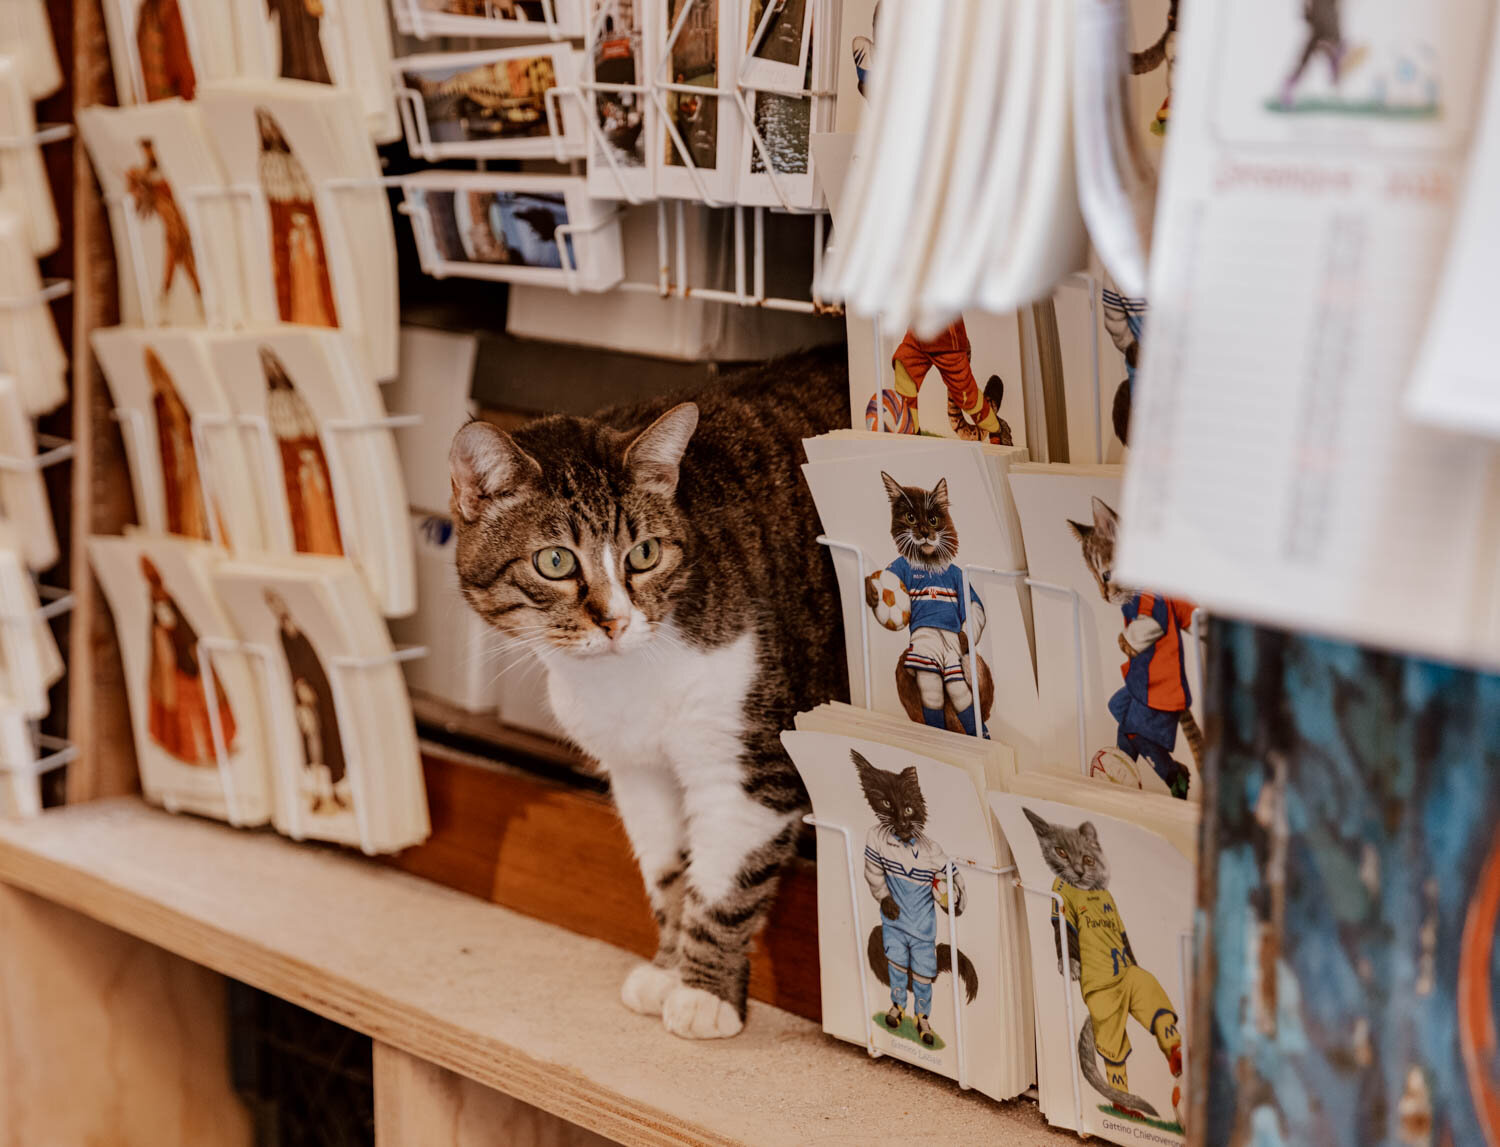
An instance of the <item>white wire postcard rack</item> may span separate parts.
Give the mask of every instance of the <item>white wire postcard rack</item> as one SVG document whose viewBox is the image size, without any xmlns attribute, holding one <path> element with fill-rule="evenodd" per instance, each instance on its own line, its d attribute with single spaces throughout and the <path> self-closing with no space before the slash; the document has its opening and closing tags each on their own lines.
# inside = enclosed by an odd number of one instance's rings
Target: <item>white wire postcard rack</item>
<svg viewBox="0 0 1500 1147">
<path fill-rule="evenodd" d="M 398 31 L 423 40 L 442 37 L 525 38 L 534 39 L 540 36 L 553 41 L 584 36 L 583 0 L 521 0 L 504 4 L 491 0 L 484 5 L 485 14 L 460 14 L 443 10 L 452 4 L 435 6 L 422 0 L 393 0 L 392 8 Z"/>
<path fill-rule="evenodd" d="M 846 826 L 809 814 L 802 820 L 816 830 L 837 833 L 843 848 L 845 874 L 849 895 L 851 955 L 859 989 L 867 1055 L 875 1059 L 887 1054 L 878 1047 L 868 978 L 864 973 L 866 954 L 862 933 L 860 884 L 855 861 L 854 833 Z M 1085 1087 L 1078 1058 L 1070 1050 L 1079 1027 L 1069 960 L 1059 959 L 1057 980 L 1062 994 L 1062 1012 L 1067 1026 L 1063 1036 L 1069 1047 L 1070 1082 L 1076 1133 L 1083 1139 L 1091 1138 L 1083 1114 Z M 1066 919 L 1066 907 L 1059 893 L 1050 888 L 1023 883 L 1015 865 L 996 867 L 959 857 L 948 857 L 945 872 L 949 888 L 953 887 L 956 866 L 995 877 L 995 895 L 1002 895 L 1006 880 L 1027 896 L 1047 901 L 1056 920 Z M 961 1090 L 970 1090 L 970 1073 L 964 1027 L 967 1005 L 963 999 L 959 975 L 950 976 L 953 998 L 958 1081 Z M 1190 979 L 1192 932 L 1182 932 L 1178 938 L 1179 999 L 1187 1000 Z M 958 897 L 951 895 L 945 913 L 953 952 L 960 951 L 960 917 L 957 910 Z M 1016 943 L 1020 946 L 1029 944 L 1029 916 L 1023 912 Z M 1184 1023 L 1184 1051 L 1187 1055 Z M 819 863 L 824 862 L 820 848 Z"/>
<path fill-rule="evenodd" d="M 277 734 L 267 742 L 268 766 L 274 770 L 299 769 L 297 762 L 283 760 L 274 747 L 295 742 L 301 737 L 296 729 L 284 727 L 289 717 L 287 704 L 276 704 L 278 675 L 275 666 L 285 663 L 282 653 L 262 644 L 227 638 L 200 637 L 197 648 L 209 711 L 211 738 L 230 825 L 238 826 L 247 822 L 237 805 L 233 771 L 218 718 L 219 691 L 212 658 L 215 654 L 240 655 L 258 666 L 267 716 Z M 356 675 L 368 670 L 393 665 L 427 656 L 426 646 L 399 646 L 387 654 L 370 657 L 343 656 L 327 658 L 334 709 L 341 736 L 360 744 L 362 737 L 350 699 L 351 691 L 358 688 Z M 365 743 L 364 751 L 346 756 L 345 763 L 348 772 L 359 845 L 363 853 L 375 856 L 380 850 L 369 824 L 369 813 L 374 797 L 371 778 L 365 775 L 365 762 L 380 750 Z M 305 840 L 309 834 L 300 799 L 287 802 L 291 821 L 281 829 L 294 840 Z M 300 793 L 299 777 L 285 787 L 293 793 Z M 169 812 L 178 812 L 171 801 L 163 801 Z"/>
<path fill-rule="evenodd" d="M 31 817 L 41 812 L 40 778 L 45 774 L 66 766 L 77 758 L 78 749 L 69 738 L 40 732 L 40 719 L 28 719 L 12 705 L 7 705 L 7 716 L 24 724 L 27 736 L 36 751 L 11 760 L 9 747 L 0 759 L 0 772 L 11 795 L 14 814 Z M 36 610 L 0 616 L 0 622 L 21 641 L 31 640 L 37 624 L 46 624 L 73 611 L 76 599 L 71 592 L 62 588 L 36 584 L 36 592 L 41 604 Z M 68 454 L 58 456 L 54 462 L 71 455 L 71 444 L 67 444 Z"/>
<path fill-rule="evenodd" d="M 412 428 L 423 424 L 422 414 L 394 414 L 378 419 L 348 420 L 327 420 L 319 426 L 326 433 L 323 443 L 325 452 L 335 455 L 329 474 L 335 485 L 333 503 L 345 554 L 359 566 L 362 556 L 360 549 L 362 535 L 352 515 L 355 491 L 344 487 L 351 472 L 344 444 L 349 436 L 378 431 Z M 207 501 L 214 504 L 217 487 L 214 472 L 205 460 L 211 456 L 207 433 L 211 429 L 248 430 L 255 433 L 268 490 L 276 490 L 283 484 L 278 468 L 278 448 L 268 417 L 262 414 L 195 412 L 189 416 L 199 483 Z M 138 456 L 147 457 L 155 448 L 144 412 L 133 408 L 115 408 L 110 415 L 130 430 Z M 221 548 L 230 548 L 221 533 L 217 514 L 208 514 L 210 541 Z"/>
</svg>

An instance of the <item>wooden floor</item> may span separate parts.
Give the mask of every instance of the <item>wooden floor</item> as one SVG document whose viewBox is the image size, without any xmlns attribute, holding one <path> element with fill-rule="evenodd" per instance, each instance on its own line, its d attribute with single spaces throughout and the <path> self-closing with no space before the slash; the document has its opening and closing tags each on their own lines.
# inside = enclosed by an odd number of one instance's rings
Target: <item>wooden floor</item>
<svg viewBox="0 0 1500 1147">
<path fill-rule="evenodd" d="M 0 879 L 215 971 L 232 976 L 353 1028 L 397 1050 L 626 1144 L 860 1144 L 889 1141 L 947 1144 L 1002 1142 L 1019 1147 L 1075 1141 L 1043 1126 L 1032 1103 L 999 1105 L 928 1074 L 829 1039 L 810 1021 L 754 1003 L 746 1032 L 730 1042 L 690 1043 L 667 1035 L 656 1020 L 631 1014 L 618 1002 L 617 987 L 635 959 L 631 954 L 347 853 L 156 811 L 134 798 L 118 798 L 49 812 L 33 821 L 0 825 Z M 589 897 L 557 872 L 556 896 Z"/>
</svg>

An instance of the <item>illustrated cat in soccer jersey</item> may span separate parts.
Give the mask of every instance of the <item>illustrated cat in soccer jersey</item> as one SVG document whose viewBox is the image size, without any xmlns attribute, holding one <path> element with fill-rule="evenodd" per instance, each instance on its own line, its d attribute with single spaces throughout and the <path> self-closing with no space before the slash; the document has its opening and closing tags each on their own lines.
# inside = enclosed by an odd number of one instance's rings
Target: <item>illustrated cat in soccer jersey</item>
<svg viewBox="0 0 1500 1147">
<path fill-rule="evenodd" d="M 1172 794 L 1185 799 L 1190 785 L 1191 771 L 1171 755 L 1179 725 L 1198 766 L 1202 764 L 1203 736 L 1193 717 L 1181 635 L 1191 627 L 1194 608 L 1190 602 L 1127 589 L 1113 579 L 1114 557 L 1119 525 L 1118 514 L 1098 497 L 1093 497 L 1091 525 L 1069 520 L 1067 524 L 1081 545 L 1082 555 L 1103 600 L 1120 607 L 1126 624 L 1117 641 L 1127 660 L 1121 668 L 1124 685 L 1109 698 L 1109 711 L 1118 723 L 1117 748 L 1135 762 L 1144 756 Z M 1114 750 L 1103 750 L 1095 758 L 1096 771 L 1110 772 L 1099 763 Z"/>
<path fill-rule="evenodd" d="M 1055 878 L 1051 887 L 1062 903 L 1061 912 L 1054 901 L 1052 919 L 1059 974 L 1063 967 L 1063 921 L 1067 926 L 1067 955 L 1071 978 L 1077 981 L 1089 1016 L 1080 1029 L 1077 1052 L 1084 1078 L 1122 1114 L 1139 1119 L 1157 1116 L 1155 1107 L 1130 1091 L 1126 1064 L 1131 1048 L 1125 1022 L 1132 1016 L 1156 1041 L 1174 1078 L 1180 1081 L 1183 1065 L 1182 1039 L 1177 1011 L 1156 977 L 1137 964 L 1118 908 L 1109 890 L 1109 870 L 1095 826 L 1086 820 L 1073 829 L 1049 822 L 1028 808 L 1023 810 L 1035 832 L 1044 859 Z M 1173 1088 L 1172 1105 L 1181 1125 L 1181 1083 Z"/>
<path fill-rule="evenodd" d="M 954 916 L 964 911 L 965 887 L 961 872 L 953 866 L 951 886 L 948 879 L 948 859 L 940 846 L 925 834 L 927 811 L 915 766 L 894 772 L 875 767 L 855 749 L 850 752 L 863 793 L 877 820 L 866 836 L 863 873 L 872 896 L 878 901 L 883 921 L 868 936 L 868 959 L 877 978 L 890 988 L 891 1006 L 883 1018 L 886 1025 L 901 1034 L 910 991 L 916 1039 L 932 1047 L 937 1039 L 930 1022 L 933 983 L 938 975 L 953 971 L 951 945 L 936 943 L 937 915 L 949 911 L 951 897 Z M 959 951 L 957 964 L 968 1003 L 978 994 L 977 973 L 968 957 Z"/>
<path fill-rule="evenodd" d="M 930 490 L 903 486 L 885 472 L 881 474 L 891 511 L 891 534 L 898 556 L 885 568 L 897 576 L 910 597 L 909 644 L 896 665 L 897 695 L 911 720 L 974 736 L 976 721 L 969 652 L 969 608 L 974 609 L 973 637 L 977 642 L 985 623 L 984 605 L 970 586 L 968 607 L 963 600 L 963 573 L 954 563 L 959 547 L 957 531 L 950 512 L 946 478 Z M 978 658 L 980 720 L 988 720 L 993 702 L 993 680 L 984 658 Z M 866 604 L 873 610 L 879 600 L 878 571 L 866 578 Z"/>
</svg>

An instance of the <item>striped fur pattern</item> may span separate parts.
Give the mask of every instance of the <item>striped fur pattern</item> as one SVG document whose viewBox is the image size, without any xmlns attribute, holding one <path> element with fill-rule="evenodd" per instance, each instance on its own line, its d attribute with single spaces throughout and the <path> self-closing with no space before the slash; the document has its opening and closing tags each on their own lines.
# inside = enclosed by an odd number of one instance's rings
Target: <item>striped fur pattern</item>
<svg viewBox="0 0 1500 1147">
<path fill-rule="evenodd" d="M 547 669 L 550 704 L 564 729 L 608 773 L 615 802 L 641 866 L 660 936 L 656 958 L 632 971 L 621 996 L 632 1009 L 660 1015 L 668 1029 L 688 1037 L 726 1036 L 739 1031 L 745 1017 L 749 947 L 772 902 L 781 868 L 794 849 L 807 796 L 778 738 L 799 710 L 847 694 L 838 597 L 831 562 L 816 541 L 818 518 L 800 469 L 802 438 L 827 432 L 846 421 L 847 375 L 840 347 L 772 362 L 720 382 L 683 403 L 665 400 L 588 419 L 549 416 L 508 435 L 482 422 L 470 423 L 455 438 L 452 459 L 459 579 L 468 603 L 501 632 L 534 651 Z"/>
</svg>

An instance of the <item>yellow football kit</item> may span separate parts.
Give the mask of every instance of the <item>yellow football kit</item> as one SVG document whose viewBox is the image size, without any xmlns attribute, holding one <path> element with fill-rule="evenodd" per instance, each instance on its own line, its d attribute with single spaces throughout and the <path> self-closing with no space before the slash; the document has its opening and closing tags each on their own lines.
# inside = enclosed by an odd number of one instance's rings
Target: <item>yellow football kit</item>
<svg viewBox="0 0 1500 1147">
<path fill-rule="evenodd" d="M 1059 879 L 1051 886 L 1062 900 L 1068 928 L 1077 939 L 1081 991 L 1092 1020 L 1097 1051 L 1105 1063 L 1110 1084 L 1123 1090 L 1129 1089 L 1125 1062 L 1132 1048 L 1126 1030 L 1126 1017 L 1131 1016 L 1155 1037 L 1162 1053 L 1170 1059 L 1182 1042 L 1176 1010 L 1154 975 L 1135 964 L 1129 949 L 1122 920 L 1111 894 L 1106 890 L 1082 890 Z"/>
</svg>

